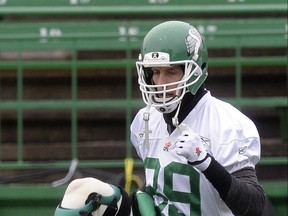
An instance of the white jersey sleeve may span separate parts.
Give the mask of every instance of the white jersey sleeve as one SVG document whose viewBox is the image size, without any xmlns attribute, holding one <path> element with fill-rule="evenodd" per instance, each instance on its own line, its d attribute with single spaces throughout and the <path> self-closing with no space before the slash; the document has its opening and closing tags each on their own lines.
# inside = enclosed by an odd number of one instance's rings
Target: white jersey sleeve
<svg viewBox="0 0 288 216">
<path fill-rule="evenodd" d="M 255 165 L 260 159 L 260 140 L 258 132 L 255 125 L 252 121 L 233 106 L 217 99 L 208 94 L 199 102 L 192 112 L 184 121 L 193 122 L 192 128 L 205 139 L 207 140 L 207 151 L 223 166 L 231 173 L 236 171 L 244 167 L 255 167 Z"/>
</svg>

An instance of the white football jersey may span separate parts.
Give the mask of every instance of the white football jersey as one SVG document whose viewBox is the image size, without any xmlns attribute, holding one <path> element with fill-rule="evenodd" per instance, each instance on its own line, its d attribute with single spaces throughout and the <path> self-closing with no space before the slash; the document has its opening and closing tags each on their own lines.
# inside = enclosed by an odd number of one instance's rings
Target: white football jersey
<svg viewBox="0 0 288 216">
<path fill-rule="evenodd" d="M 154 202 L 158 210 L 162 215 L 173 216 L 177 215 L 206 216 L 229 216 L 233 215 L 212 185 L 201 172 L 199 172 L 189 165 L 184 157 L 177 155 L 174 145 L 181 132 L 176 129 L 169 135 L 167 131 L 167 127 L 162 114 L 155 109 L 151 107 L 149 122 L 149 149 L 144 145 L 145 129 L 145 124 L 143 120 L 143 114 L 146 109 L 142 109 L 138 112 L 131 125 L 131 140 L 139 156 L 144 162 L 146 178 L 146 186 L 147 192 L 153 196 Z M 258 133 L 254 123 L 239 111 L 229 104 L 214 98 L 208 91 L 201 99 L 195 107 L 183 121 L 182 123 L 187 125 L 196 133 L 200 135 L 208 153 L 214 157 L 227 171 L 231 173 L 245 167 L 255 167 L 255 165 L 260 159 L 260 141 Z"/>
</svg>

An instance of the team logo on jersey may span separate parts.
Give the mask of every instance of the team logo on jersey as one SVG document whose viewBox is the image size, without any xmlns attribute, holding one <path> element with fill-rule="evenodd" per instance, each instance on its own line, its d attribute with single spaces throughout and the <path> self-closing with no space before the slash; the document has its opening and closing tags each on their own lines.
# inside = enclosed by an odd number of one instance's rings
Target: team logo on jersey
<svg viewBox="0 0 288 216">
<path fill-rule="evenodd" d="M 169 150 L 172 145 L 171 141 L 168 141 L 164 144 L 163 151 L 169 151 Z"/>
<path fill-rule="evenodd" d="M 238 151 L 240 155 L 244 155 L 246 151 L 247 147 L 247 146 L 239 148 L 238 147 Z"/>
<path fill-rule="evenodd" d="M 200 136 L 201 140 L 202 140 L 202 144 L 208 146 L 210 145 L 210 139 L 206 138 L 202 136 Z"/>
<path fill-rule="evenodd" d="M 198 157 L 199 157 L 202 152 L 199 147 L 196 147 L 195 152 Z"/>
</svg>

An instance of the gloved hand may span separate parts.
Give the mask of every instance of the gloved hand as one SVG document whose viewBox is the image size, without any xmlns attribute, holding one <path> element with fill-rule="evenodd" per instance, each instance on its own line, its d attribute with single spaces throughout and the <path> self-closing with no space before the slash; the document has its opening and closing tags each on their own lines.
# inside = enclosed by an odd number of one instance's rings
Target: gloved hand
<svg viewBox="0 0 288 216">
<path fill-rule="evenodd" d="M 183 126 L 185 129 L 178 138 L 176 144 L 176 152 L 177 154 L 186 158 L 189 164 L 201 171 L 202 171 L 206 170 L 209 165 L 211 161 L 211 157 L 207 152 L 203 144 L 200 136 L 194 132 L 187 126 Z"/>
</svg>

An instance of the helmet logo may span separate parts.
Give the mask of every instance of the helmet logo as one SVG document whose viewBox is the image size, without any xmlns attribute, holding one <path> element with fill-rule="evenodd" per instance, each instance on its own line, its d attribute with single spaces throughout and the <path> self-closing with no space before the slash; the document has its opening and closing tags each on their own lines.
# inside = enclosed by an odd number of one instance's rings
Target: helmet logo
<svg viewBox="0 0 288 216">
<path fill-rule="evenodd" d="M 192 58 L 196 61 L 198 58 L 198 53 L 201 43 L 201 36 L 197 30 L 196 28 L 191 26 L 191 27 L 185 40 L 186 45 L 187 49 L 187 51 L 190 55 L 193 54 L 193 56 Z"/>
<path fill-rule="evenodd" d="M 169 64 L 170 58 L 168 53 L 158 52 L 149 52 L 144 55 L 144 59 L 143 62 L 145 67 L 160 66 L 169 66 Z"/>
<path fill-rule="evenodd" d="M 157 52 L 153 53 L 152 54 L 152 58 L 155 59 L 155 58 L 158 59 L 159 57 L 159 53 Z"/>
</svg>

